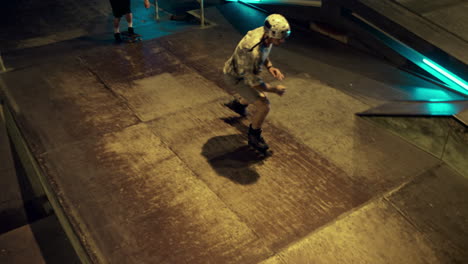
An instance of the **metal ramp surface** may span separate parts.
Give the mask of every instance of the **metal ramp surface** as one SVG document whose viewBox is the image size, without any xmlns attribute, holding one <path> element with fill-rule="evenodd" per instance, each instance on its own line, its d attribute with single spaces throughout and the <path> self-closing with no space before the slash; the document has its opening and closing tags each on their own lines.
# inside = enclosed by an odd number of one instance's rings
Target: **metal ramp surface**
<svg viewBox="0 0 468 264">
<path fill-rule="evenodd" d="M 466 192 L 468 185 L 462 163 L 461 173 L 450 168 L 440 156 L 433 155 L 355 115 L 386 97 L 408 96 L 392 88 L 394 82 L 408 82 L 402 73 L 369 57 L 316 36 L 303 35 L 291 40 L 291 45 L 276 49 L 271 58 L 287 75 L 284 84 L 289 88 L 287 97 L 271 97 L 272 111 L 264 128 L 264 134 L 276 152 L 268 159 L 259 158 L 246 147 L 245 134 L 249 122 L 239 118 L 222 104 L 229 98 L 222 81 L 222 66 L 242 36 L 232 24 L 253 13 L 240 13 L 229 22 L 216 7 L 206 12 L 217 27 L 196 28 L 131 45 L 104 45 L 67 53 L 63 56 L 1 74 L 10 133 L 15 138 L 14 142 L 41 181 L 54 208 L 81 260 L 86 263 L 201 263 L 264 264 L 364 262 L 401 263 L 410 258 L 415 263 L 448 263 L 465 262 L 468 258 L 465 248 L 468 231 L 464 221 L 468 213 Z M 463 150 L 450 154 L 451 159 L 463 160 Z M 377 96 L 371 95 L 377 85 L 382 88 Z M 353 67 L 356 61 L 362 62 L 360 68 Z M 312 46 L 307 38 L 316 40 Z"/>
<path fill-rule="evenodd" d="M 456 115 L 462 112 L 468 108 L 468 102 L 464 101 L 454 102 L 416 102 L 393 102 L 387 103 L 371 109 L 358 113 L 358 115 L 363 116 L 411 116 L 444 117 L 448 117 Z"/>
</svg>

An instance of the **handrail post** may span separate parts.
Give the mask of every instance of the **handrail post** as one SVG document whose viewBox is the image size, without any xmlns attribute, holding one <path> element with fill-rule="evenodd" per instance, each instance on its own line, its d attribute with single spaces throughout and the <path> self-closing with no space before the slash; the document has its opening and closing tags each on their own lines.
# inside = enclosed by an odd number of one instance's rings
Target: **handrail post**
<svg viewBox="0 0 468 264">
<path fill-rule="evenodd" d="M 201 11 L 201 27 L 204 27 L 205 25 L 204 9 L 204 0 L 202 0 L 200 1 Z"/>
<path fill-rule="evenodd" d="M 1 56 L 1 52 L 0 55 L 0 72 L 6 72 L 6 70 L 5 66 L 3 62 L 3 60 Z"/>
<path fill-rule="evenodd" d="M 160 18 L 159 15 L 159 9 L 158 0 L 155 0 L 155 9 L 156 15 L 156 19 L 159 23 Z"/>
</svg>

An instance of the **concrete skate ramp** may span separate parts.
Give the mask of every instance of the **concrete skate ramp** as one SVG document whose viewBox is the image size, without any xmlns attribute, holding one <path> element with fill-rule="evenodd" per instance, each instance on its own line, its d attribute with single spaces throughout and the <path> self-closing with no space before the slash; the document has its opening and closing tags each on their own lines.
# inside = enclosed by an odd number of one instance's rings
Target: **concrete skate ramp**
<svg viewBox="0 0 468 264">
<path fill-rule="evenodd" d="M 21 0 L 19 1 L 5 1 L 2 4 L 2 12 L 0 30 L 0 38 L 2 41 L 0 44 L 0 52 L 4 52 L 17 49 L 21 49 L 40 46 L 75 38 L 94 33 L 101 33 L 111 29 L 111 17 L 112 13 L 109 1 L 88 0 L 78 1 L 65 0 L 61 1 L 52 0 L 36 1 Z"/>
<path fill-rule="evenodd" d="M 76 1 L 72 0 L 51 0 L 35 1 L 21 0 L 19 1 L 6 1 L 2 5 L 2 15 L 0 19 L 0 53 L 48 45 L 79 38 L 93 37 L 96 45 L 108 40 L 112 40 L 112 24 L 113 16 L 109 1 L 89 0 Z M 152 5 L 148 10 L 144 8 L 143 1 L 131 1 L 131 10 L 134 16 L 134 24 L 135 28 L 156 25 L 154 0 L 150 1 Z M 160 15 L 164 21 L 169 19 L 168 13 L 183 13 L 189 10 L 200 8 L 200 3 L 196 0 L 180 0 L 176 1 L 160 0 L 158 2 L 163 9 Z M 206 7 L 222 3 L 221 0 L 205 0 Z M 121 29 L 125 30 L 127 26 L 124 17 L 121 23 Z"/>
<path fill-rule="evenodd" d="M 343 5 L 353 6 L 378 26 L 407 45 L 438 62 L 463 77 L 468 73 L 468 55 L 465 51 L 468 50 L 468 43 L 466 39 L 468 18 L 465 14 L 468 7 L 466 1 L 431 1 L 431 4 L 425 4 L 429 1 L 400 1 L 360 0 L 347 3 L 343 0 Z M 379 21 L 378 15 L 388 18 L 388 23 L 383 20 Z M 445 57 L 452 57 L 453 62 Z M 364 9 L 373 10 L 369 12 Z M 432 48 L 427 46 L 428 43 Z"/>
<path fill-rule="evenodd" d="M 468 12 L 468 2 L 464 0 L 446 0 L 432 1 L 410 0 L 397 0 L 396 2 L 415 13 L 437 25 L 445 29 L 445 30 L 462 39 L 466 42 L 468 42 L 468 19 L 466 15 Z"/>
<path fill-rule="evenodd" d="M 34 86 L 27 79 L 22 82 L 18 79 L 25 72 L 11 72 L 3 76 L 9 88 L 16 81 L 15 89 L 8 89 L 9 109 L 13 110 L 16 122 L 31 149 L 32 162 L 36 161 L 49 194 L 69 221 L 69 232 L 74 233 L 82 250 L 80 256 L 92 262 L 159 263 L 180 263 L 186 261 L 193 263 L 258 263 L 293 240 L 306 235 L 312 227 L 320 226 L 369 198 L 367 191 L 354 188 L 353 179 L 346 177 L 343 171 L 306 146 L 294 140 L 286 140 L 292 136 L 274 125 L 267 125 L 265 135 L 271 139 L 276 155 L 264 161 L 248 159 L 253 153 L 244 147 L 245 140 L 236 127 L 223 121 L 220 117 L 229 117 L 233 114 L 221 104 L 225 99 L 225 93 L 166 52 L 153 53 L 154 61 L 165 62 L 135 71 L 138 75 L 148 70 L 148 77 L 138 80 L 132 75 L 119 79 L 113 78 L 120 75 L 117 68 L 110 72 L 96 64 L 96 59 L 114 60 L 118 53 L 100 50 L 85 57 L 86 63 L 113 88 L 108 89 L 81 65 L 74 63 L 61 63 L 59 68 L 46 66 L 29 69 L 28 76 L 34 76 Z M 44 69 L 50 73 L 47 77 L 40 74 Z M 34 100 L 27 94 L 37 94 Z M 289 163 L 282 162 L 287 155 Z M 242 123 L 244 132 L 248 124 Z"/>
<path fill-rule="evenodd" d="M 131 45 L 106 45 L 62 54 L 57 58 L 14 70 L 0 75 L 8 117 L 9 130 L 16 147 L 23 150 L 23 162 L 32 164 L 33 172 L 38 174 L 50 200 L 84 263 L 231 263 L 236 264 L 257 263 L 282 264 L 312 262 L 322 263 L 367 262 L 381 258 L 383 263 L 402 263 L 409 258 L 415 263 L 464 263 L 468 258 L 465 248 L 468 231 L 464 221 L 468 213 L 466 192 L 468 185 L 466 178 L 433 155 L 355 115 L 388 98 L 402 98 L 411 95 L 393 88 L 393 83 L 417 81 L 377 60 L 315 35 L 300 34 L 286 46 L 274 50 L 271 59 L 288 75 L 283 82 L 289 89 L 286 97 L 270 96 L 272 111 L 264 127 L 264 135 L 275 152 L 271 158 L 263 159 L 246 147 L 245 132 L 249 123 L 222 105 L 230 98 L 222 81 L 222 66 L 242 36 L 217 9 L 213 8 L 207 14 L 217 27 L 198 28 Z M 363 65 L 358 70 L 354 66 L 357 60 Z M 268 76 L 264 77 L 270 82 L 277 83 Z"/>
</svg>

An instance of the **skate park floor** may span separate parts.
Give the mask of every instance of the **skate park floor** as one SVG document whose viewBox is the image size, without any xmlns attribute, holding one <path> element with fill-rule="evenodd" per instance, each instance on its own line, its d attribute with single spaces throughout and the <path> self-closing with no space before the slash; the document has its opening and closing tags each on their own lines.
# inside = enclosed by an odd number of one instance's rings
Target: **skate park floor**
<svg viewBox="0 0 468 264">
<path fill-rule="evenodd" d="M 302 32 L 283 46 L 272 50 L 272 62 L 285 73 L 286 78 L 282 83 L 289 89 L 284 97 L 270 96 L 272 110 L 264 127 L 264 136 L 275 153 L 265 160 L 247 147 L 245 135 L 249 123 L 222 105 L 231 99 L 223 87 L 221 68 L 247 28 L 254 28 L 263 18 L 250 14 L 253 22 L 234 23 L 230 17 L 233 7 L 213 7 L 206 10 L 210 25 L 204 28 L 178 21 L 168 21 L 168 34 L 155 33 L 151 23 L 136 28 L 145 40 L 134 44 L 114 45 L 108 40 L 95 45 L 83 38 L 12 51 L 4 55 L 4 61 L 13 69 L 0 75 L 3 96 L 39 168 L 72 225 L 91 263 L 244 263 L 280 264 L 301 263 L 463 263 L 467 261 L 468 177 L 465 164 L 456 167 L 450 166 L 441 158 L 370 120 L 355 115 L 392 100 L 423 100 L 434 97 L 461 102 L 464 98 L 400 71 L 378 60 L 311 32 Z M 2 254 L 0 260 L 11 261 L 11 255 Z M 265 75 L 267 81 L 278 83 Z M 452 158 L 462 161 L 466 156 Z"/>
</svg>

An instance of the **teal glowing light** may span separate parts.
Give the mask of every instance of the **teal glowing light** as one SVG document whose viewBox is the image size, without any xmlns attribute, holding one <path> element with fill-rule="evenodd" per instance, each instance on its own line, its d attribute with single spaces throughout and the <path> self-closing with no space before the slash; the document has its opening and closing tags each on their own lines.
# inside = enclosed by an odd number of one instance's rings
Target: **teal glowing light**
<svg viewBox="0 0 468 264">
<path fill-rule="evenodd" d="M 468 90 L 468 85 L 462 79 L 455 75 L 445 70 L 444 68 L 429 60 L 424 58 L 423 61 L 425 63 L 449 79 L 465 89 Z"/>
<path fill-rule="evenodd" d="M 438 103 L 429 103 L 425 105 L 426 109 L 427 112 L 434 116 L 449 116 L 455 114 L 459 111 L 455 105 L 451 103 L 447 103 L 442 102 Z"/>
<path fill-rule="evenodd" d="M 434 87 L 424 87 L 416 86 L 410 85 L 412 86 L 405 86 L 401 87 L 403 88 L 409 92 L 411 100 L 418 101 L 440 102 L 456 100 L 459 98 L 453 98 L 453 94 L 450 93 L 449 90 L 436 88 Z"/>
<path fill-rule="evenodd" d="M 226 2 L 237 2 L 252 3 L 257 3 L 262 1 L 260 0 L 226 0 Z"/>
<path fill-rule="evenodd" d="M 465 95 L 468 95 L 468 86 L 467 82 L 434 62 L 428 59 L 422 54 L 388 34 L 375 25 L 365 19 L 354 13 L 351 13 L 351 18 L 356 22 L 360 24 L 385 44 L 432 75 L 446 84 L 446 86 Z"/>
</svg>

